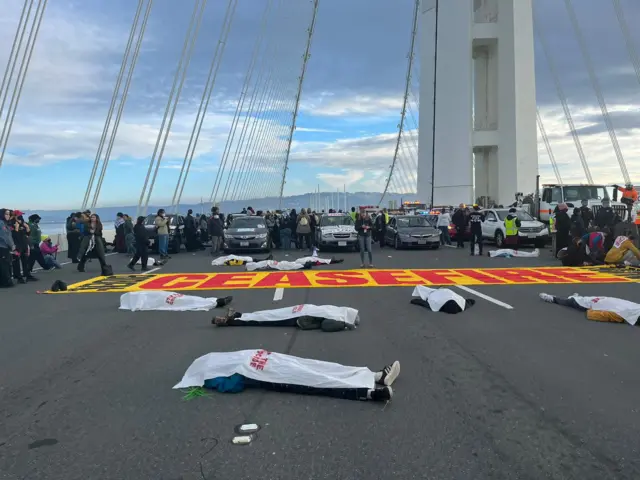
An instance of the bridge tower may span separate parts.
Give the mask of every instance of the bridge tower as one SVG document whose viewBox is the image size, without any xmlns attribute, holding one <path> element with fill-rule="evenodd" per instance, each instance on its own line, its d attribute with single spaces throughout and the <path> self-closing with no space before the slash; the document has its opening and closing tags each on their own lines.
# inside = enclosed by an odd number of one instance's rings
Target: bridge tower
<svg viewBox="0 0 640 480">
<path fill-rule="evenodd" d="M 469 203 L 482 196 L 488 196 L 500 204 L 512 204 L 516 192 L 529 193 L 534 192 L 538 170 L 533 18 L 532 0 L 440 0 L 437 9 L 438 34 L 434 35 L 436 20 L 436 0 L 423 0 L 421 8 L 420 62 L 421 66 L 418 179 L 417 189 L 419 198 L 426 203 L 432 200 L 434 205 L 453 205 L 463 202 Z M 435 105 L 435 155 L 432 155 Z M 434 68 L 437 73 L 434 103 Z M 433 60 L 437 44 L 437 63 Z"/>
</svg>

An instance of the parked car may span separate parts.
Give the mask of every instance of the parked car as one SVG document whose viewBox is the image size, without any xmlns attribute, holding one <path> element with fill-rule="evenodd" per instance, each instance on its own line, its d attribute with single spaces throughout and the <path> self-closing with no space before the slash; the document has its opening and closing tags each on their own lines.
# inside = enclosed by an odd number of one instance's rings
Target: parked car
<svg viewBox="0 0 640 480">
<path fill-rule="evenodd" d="M 346 213 L 326 213 L 321 215 L 318 227 L 316 229 L 316 245 L 327 248 L 345 248 L 356 249 L 358 240 L 354 222 L 350 215 Z"/>
<path fill-rule="evenodd" d="M 258 216 L 234 215 L 232 219 L 224 233 L 223 248 L 226 253 L 246 251 L 258 251 L 267 252 L 271 250 L 271 242 L 270 233 L 266 225 L 264 217 Z"/>
<path fill-rule="evenodd" d="M 179 253 L 185 241 L 184 230 L 184 217 L 180 215 L 170 214 L 166 215 L 169 220 L 169 236 L 168 249 L 170 253 Z M 153 252 L 158 252 L 157 237 L 157 230 L 155 224 L 156 214 L 149 214 L 146 219 L 145 224 L 148 234 L 150 246 Z"/>
<path fill-rule="evenodd" d="M 535 219 L 528 213 L 521 209 L 517 209 L 516 214 L 521 222 L 521 226 L 519 230 L 519 244 L 533 244 L 538 248 L 543 248 L 550 238 L 549 231 L 545 224 Z M 509 209 L 487 209 L 482 211 L 485 215 L 485 220 L 482 225 L 483 238 L 493 240 L 500 249 L 504 246 L 504 239 L 506 235 L 504 221 L 508 214 Z"/>
<path fill-rule="evenodd" d="M 440 248 L 440 230 L 436 229 L 426 216 L 407 215 L 393 217 L 387 226 L 385 237 L 385 244 L 394 246 L 394 248 L 398 249 L 406 247 L 424 247 L 434 249 Z"/>
</svg>

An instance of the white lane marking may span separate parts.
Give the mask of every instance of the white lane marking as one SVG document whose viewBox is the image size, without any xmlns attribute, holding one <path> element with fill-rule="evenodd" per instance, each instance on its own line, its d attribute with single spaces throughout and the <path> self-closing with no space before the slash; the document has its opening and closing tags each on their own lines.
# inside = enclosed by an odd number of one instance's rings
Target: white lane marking
<svg viewBox="0 0 640 480">
<path fill-rule="evenodd" d="M 449 248 L 457 248 L 457 246 L 452 245 L 448 245 L 444 244 L 446 245 L 441 245 Z"/>
<path fill-rule="evenodd" d="M 458 288 L 490 302 L 509 310 L 514 309 L 512 306 L 494 298 L 479 292 L 478 291 L 465 286 L 460 285 L 456 285 L 456 288 Z"/>
<path fill-rule="evenodd" d="M 60 263 L 61 266 L 67 265 L 72 263 L 71 261 L 67 261 L 67 262 Z M 105 257 L 108 256 L 116 255 L 118 253 L 109 253 L 105 254 Z M 32 270 L 34 271 L 38 271 L 43 270 L 41 267 L 37 267 Z M 49 271 L 51 271 L 50 269 Z"/>
<path fill-rule="evenodd" d="M 284 292 L 284 288 L 276 288 L 273 299 L 274 302 L 282 300 Z"/>
<path fill-rule="evenodd" d="M 161 269 L 161 267 L 158 267 L 151 269 L 143 273 L 146 274 L 150 274 Z"/>
</svg>

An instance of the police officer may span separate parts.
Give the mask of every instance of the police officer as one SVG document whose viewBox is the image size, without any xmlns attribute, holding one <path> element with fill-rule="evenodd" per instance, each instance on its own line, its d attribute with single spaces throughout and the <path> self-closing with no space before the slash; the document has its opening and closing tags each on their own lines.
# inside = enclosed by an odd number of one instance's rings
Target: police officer
<svg viewBox="0 0 640 480">
<path fill-rule="evenodd" d="M 602 207 L 598 211 L 595 217 L 594 222 L 600 230 L 607 228 L 613 229 L 616 223 L 620 223 L 621 219 L 611 207 L 609 199 L 606 198 L 602 200 Z"/>
<path fill-rule="evenodd" d="M 578 209 L 584 223 L 585 230 L 589 228 L 594 220 L 594 216 L 592 210 L 589 208 L 587 199 L 583 199 L 581 202 L 581 207 Z"/>
<path fill-rule="evenodd" d="M 470 245 L 471 247 L 471 256 L 475 256 L 475 246 L 477 242 L 479 249 L 479 255 L 482 256 L 483 245 L 482 234 L 482 224 L 485 220 L 485 216 L 480 210 L 480 206 L 474 203 L 473 209 L 469 215 L 469 219 L 471 239 Z"/>
</svg>

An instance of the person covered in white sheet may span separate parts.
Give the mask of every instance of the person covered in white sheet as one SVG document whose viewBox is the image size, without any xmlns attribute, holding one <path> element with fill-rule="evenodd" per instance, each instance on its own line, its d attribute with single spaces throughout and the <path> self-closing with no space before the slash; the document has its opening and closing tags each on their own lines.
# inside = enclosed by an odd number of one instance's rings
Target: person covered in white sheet
<svg viewBox="0 0 640 480">
<path fill-rule="evenodd" d="M 296 327 L 302 330 L 321 330 L 325 332 L 332 332 L 356 329 L 360 322 L 358 310 L 348 307 L 341 307 L 329 305 L 320 305 L 304 304 L 291 307 L 245 313 L 239 313 L 230 308 L 225 316 L 215 317 L 211 323 L 217 326 L 277 326 Z"/>
<path fill-rule="evenodd" d="M 435 289 L 424 286 L 417 285 L 411 295 L 418 298 L 413 298 L 410 303 L 416 305 L 422 306 L 436 312 L 442 312 L 452 314 L 456 314 L 466 310 L 475 304 L 475 300 L 471 299 L 465 299 L 453 291 L 445 288 Z"/>
<path fill-rule="evenodd" d="M 248 263 L 254 263 L 271 260 L 273 259 L 273 255 L 269 255 L 266 259 L 262 260 L 247 256 L 226 255 L 226 256 L 219 257 L 211 261 L 212 266 L 236 266 L 245 265 Z"/>
<path fill-rule="evenodd" d="M 264 261 L 246 263 L 246 271 L 294 271 L 296 270 L 311 269 L 315 263 L 309 262 L 303 264 L 295 262 L 287 261 L 266 260 Z"/>
<path fill-rule="evenodd" d="M 136 291 L 126 293 L 121 296 L 119 309 L 123 310 L 138 311 L 208 311 L 214 308 L 221 308 L 231 303 L 233 299 L 232 295 L 221 298 L 209 297 L 201 297 L 166 291 Z"/>
<path fill-rule="evenodd" d="M 567 298 L 559 297 L 544 293 L 540 293 L 539 296 L 543 301 L 572 308 L 581 311 L 586 312 L 587 319 L 594 321 L 617 323 L 622 323 L 626 322 L 632 325 L 636 325 L 640 314 L 640 304 L 626 300 L 613 297 L 593 297 L 581 296 L 576 293 Z"/>
<path fill-rule="evenodd" d="M 181 381 L 172 388 L 177 389 L 196 387 L 203 387 L 216 390 L 222 393 L 240 393 L 246 388 L 259 388 L 279 392 L 325 396 L 343 399 L 369 401 L 390 401 L 393 395 L 392 385 L 400 374 L 400 364 L 397 360 L 376 373 L 365 367 L 346 366 L 336 363 L 298 357 L 259 349 L 230 352 L 216 352 L 205 355 L 195 360 L 186 371 Z"/>
</svg>

